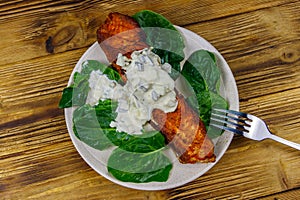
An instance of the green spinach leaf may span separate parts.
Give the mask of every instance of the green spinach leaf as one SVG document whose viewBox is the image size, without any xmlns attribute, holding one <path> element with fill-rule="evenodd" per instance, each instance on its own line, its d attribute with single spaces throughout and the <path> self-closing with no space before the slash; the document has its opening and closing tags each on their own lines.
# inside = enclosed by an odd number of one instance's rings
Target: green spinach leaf
<svg viewBox="0 0 300 200">
<path fill-rule="evenodd" d="M 112 133 L 116 132 L 114 128 L 108 127 L 112 117 L 114 120 L 114 112 L 112 112 L 112 106 L 114 106 L 110 100 L 108 101 L 99 102 L 105 110 L 101 116 L 97 115 L 96 111 L 94 107 L 88 104 L 82 106 L 77 108 L 73 113 L 73 130 L 78 139 L 90 146 L 96 149 L 103 150 L 113 145 L 113 143 L 106 137 Z"/>
<path fill-rule="evenodd" d="M 90 76 L 90 72 L 99 70 L 104 74 L 106 74 L 109 79 L 114 80 L 121 83 L 121 79 L 119 74 L 113 69 L 95 60 L 88 60 L 82 63 L 82 68 L 80 72 L 76 72 L 74 73 L 73 82 L 70 86 L 64 89 L 62 95 L 61 99 L 59 103 L 59 108 L 66 108 L 74 106 L 81 106 L 85 104 L 88 93 L 90 89 L 89 87 L 89 83 L 88 81 Z"/>
<path fill-rule="evenodd" d="M 144 132 L 143 135 L 139 136 L 133 136 L 123 132 L 119 132 L 115 131 L 115 132 L 107 136 L 114 145 L 119 146 L 119 148 L 127 151 L 132 152 L 145 153 L 154 151 L 165 147 L 165 139 L 163 135 L 160 132 L 156 131 L 148 132 Z"/>
<path fill-rule="evenodd" d="M 210 138 L 214 138 L 219 136 L 224 132 L 210 126 L 209 127 L 212 110 L 213 109 L 228 109 L 228 104 L 226 100 L 218 94 L 215 93 L 210 91 L 204 91 L 197 93 L 187 98 L 188 103 L 198 112 L 201 119 L 205 125 L 207 130 L 208 135 Z"/>
<path fill-rule="evenodd" d="M 106 100 L 102 101 L 100 100 L 98 104 L 94 106 L 91 106 L 87 104 L 80 107 L 75 110 L 73 114 L 73 128 L 75 133 L 77 137 L 88 145 L 92 147 L 97 149 L 102 150 L 112 145 L 119 146 L 121 149 L 133 152 L 149 152 L 165 147 L 165 140 L 162 134 L 157 131 L 145 132 L 140 136 L 134 136 L 123 132 L 119 132 L 114 128 L 110 127 L 110 123 L 115 119 L 117 115 L 116 111 L 117 107 L 117 103 L 111 100 Z"/>
<path fill-rule="evenodd" d="M 82 65 L 81 72 L 79 72 L 83 75 L 87 75 L 89 76 L 92 71 L 94 71 L 101 70 L 99 71 L 104 72 L 106 70 L 107 66 L 104 64 L 96 60 L 87 60 L 82 63 Z"/>
<path fill-rule="evenodd" d="M 89 87 L 88 79 L 87 78 L 88 76 L 81 75 L 80 73 L 76 72 L 74 75 L 74 83 L 70 86 L 66 88 L 64 88 L 61 99 L 59 103 L 59 108 L 66 108 L 74 106 L 80 106 L 85 104 L 88 93 L 90 88 Z"/>
<path fill-rule="evenodd" d="M 118 82 L 122 81 L 120 76 L 118 72 L 111 67 L 104 64 L 96 60 L 88 60 L 84 62 L 83 61 L 82 67 L 81 74 L 89 76 L 92 71 L 95 71 L 100 70 L 103 74 L 107 75 L 107 76 L 110 80 L 114 80 L 117 82 Z"/>
<path fill-rule="evenodd" d="M 61 108 L 65 108 L 72 107 L 73 105 L 72 101 L 73 95 L 73 89 L 75 88 L 71 87 L 66 87 L 68 88 L 64 88 L 63 90 L 61 99 L 60 99 L 58 107 Z"/>
<path fill-rule="evenodd" d="M 228 109 L 229 106 L 227 101 L 220 95 L 212 92 L 210 92 L 211 104 L 211 108 L 214 109 Z M 212 126 L 207 126 L 207 133 L 210 138 L 215 138 L 221 135 L 224 131 L 216 128 Z M 206 114 L 207 116 L 207 118 L 211 116 L 211 109 L 210 112 Z M 223 124 L 218 122 L 214 122 L 220 125 L 225 125 Z"/>
<path fill-rule="evenodd" d="M 195 91 L 197 93 L 207 89 L 210 91 L 217 93 L 219 92 L 220 80 L 220 71 L 216 64 L 216 59 L 213 53 L 210 52 L 205 50 L 199 50 L 192 53 L 192 54 L 187 60 L 184 64 L 183 68 L 181 73 L 188 81 Z M 203 82 L 207 83 L 205 84 L 205 86 Z"/>
<path fill-rule="evenodd" d="M 161 15 L 152 11 L 147 10 L 143 10 L 132 16 L 138 23 L 142 28 L 146 34 L 147 38 L 147 42 L 150 46 L 154 47 L 153 52 L 160 56 L 162 64 L 169 63 L 172 67 L 171 77 L 175 80 L 178 76 L 180 72 L 180 63 L 184 58 L 184 54 L 183 50 L 185 46 L 183 37 L 179 31 L 175 28 L 171 22 Z"/>
<path fill-rule="evenodd" d="M 108 161 L 108 170 L 113 176 L 119 180 L 126 182 L 144 183 L 153 181 L 162 182 L 167 181 L 169 176 L 170 171 L 172 168 L 172 163 L 161 151 L 157 151 L 145 153 L 139 153 L 126 151 L 122 149 L 118 148 L 113 151 Z"/>
<path fill-rule="evenodd" d="M 204 123 L 206 127 L 209 138 L 214 138 L 221 135 L 224 132 L 215 128 L 209 127 L 212 110 L 213 108 L 227 109 L 228 105 L 225 99 L 219 95 L 220 75 L 220 71 L 216 64 L 216 60 L 215 55 L 211 52 L 204 50 L 198 50 L 191 55 L 184 64 L 183 68 L 181 72 L 186 81 L 188 86 L 194 91 L 194 95 L 189 96 L 187 99 L 188 103 L 198 112 L 201 119 Z"/>
</svg>

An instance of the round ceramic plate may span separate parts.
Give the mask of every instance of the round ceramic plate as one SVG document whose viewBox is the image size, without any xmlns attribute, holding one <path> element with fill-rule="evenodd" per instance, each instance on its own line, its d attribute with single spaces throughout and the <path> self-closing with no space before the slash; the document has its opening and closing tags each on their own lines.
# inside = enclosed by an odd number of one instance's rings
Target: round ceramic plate
<svg viewBox="0 0 300 200">
<path fill-rule="evenodd" d="M 136 183 L 124 182 L 118 180 L 108 173 L 106 164 L 111 151 L 111 150 L 100 151 L 92 148 L 80 141 L 74 134 L 72 128 L 72 114 L 75 108 L 67 108 L 65 111 L 66 122 L 71 139 L 77 150 L 82 157 L 93 169 L 104 177 L 115 183 L 126 187 L 143 190 L 162 190 L 169 189 L 183 185 L 194 180 L 202 175 L 214 166 L 221 158 L 227 149 L 231 142 L 233 134 L 225 131 L 221 136 L 214 140 L 215 148 L 216 161 L 213 163 L 183 164 L 179 163 L 174 154 L 168 154 L 173 158 L 169 158 L 173 161 L 173 167 L 170 173 L 169 179 L 165 182 Z M 237 110 L 239 109 L 238 93 L 236 83 L 232 73 L 227 63 L 221 55 L 211 44 L 201 37 L 194 33 L 186 29 L 176 26 L 177 29 L 181 32 L 184 37 L 186 46 L 185 51 L 186 58 L 187 57 L 196 50 L 203 49 L 213 52 L 217 58 L 217 62 L 222 74 L 220 91 L 222 96 L 228 101 L 230 109 Z M 87 60 L 97 60 L 103 63 L 109 64 L 104 53 L 96 41 L 84 54 L 80 59 L 74 69 L 69 81 L 69 86 L 72 82 L 74 72 L 80 71 L 82 63 Z"/>
</svg>

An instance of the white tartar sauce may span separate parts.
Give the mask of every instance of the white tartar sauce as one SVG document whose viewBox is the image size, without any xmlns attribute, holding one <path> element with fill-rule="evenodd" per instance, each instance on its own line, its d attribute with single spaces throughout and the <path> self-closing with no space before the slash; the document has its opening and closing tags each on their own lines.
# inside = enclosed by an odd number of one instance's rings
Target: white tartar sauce
<svg viewBox="0 0 300 200">
<path fill-rule="evenodd" d="M 99 70 L 95 71 L 92 71 L 90 75 L 89 82 L 90 91 L 89 91 L 86 102 L 87 104 L 94 105 L 98 104 L 99 100 L 103 100 L 108 99 L 118 100 L 122 94 L 121 95 L 120 90 L 122 93 L 122 86 L 115 81 L 110 79 L 104 74 Z"/>
<path fill-rule="evenodd" d="M 117 116 L 115 120 L 111 122 L 110 126 L 115 128 L 120 132 L 125 132 L 129 134 L 142 134 L 143 128 L 151 118 L 152 110 L 156 108 L 166 112 L 164 113 L 172 112 L 176 109 L 177 105 L 174 80 L 170 77 L 171 65 L 167 63 L 162 65 L 161 62 L 160 57 L 152 52 L 150 48 L 147 48 L 140 51 L 134 51 L 131 55 L 131 60 L 120 54 L 118 57 L 117 62 L 126 72 L 127 81 L 124 87 L 114 81 L 109 80 L 106 76 L 97 71 L 92 72 L 89 82 L 91 90 L 88 96 L 88 103 L 95 104 L 100 99 L 112 99 L 118 101 Z"/>
</svg>

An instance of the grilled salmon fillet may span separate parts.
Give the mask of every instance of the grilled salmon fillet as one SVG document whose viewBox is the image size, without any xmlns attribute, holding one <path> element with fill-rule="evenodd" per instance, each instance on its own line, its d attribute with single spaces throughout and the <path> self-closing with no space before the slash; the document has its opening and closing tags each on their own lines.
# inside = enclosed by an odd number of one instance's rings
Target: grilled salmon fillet
<svg viewBox="0 0 300 200">
<path fill-rule="evenodd" d="M 207 136 L 205 126 L 195 111 L 191 108 L 182 95 L 177 92 L 178 105 L 175 111 L 170 113 L 165 113 L 158 109 L 153 110 L 151 124 L 155 129 L 160 130 L 165 137 L 167 142 L 175 152 L 181 163 L 213 162 L 215 161 L 214 146 L 212 142 Z M 126 81 L 126 75 L 122 68 L 116 64 L 116 60 L 119 53 L 123 54 L 129 58 L 132 52 L 136 50 L 141 50 L 148 47 L 145 34 L 134 19 L 129 16 L 118 13 L 110 13 L 104 23 L 99 28 L 97 31 L 97 36 L 98 42 L 105 53 L 108 60 L 112 63 L 112 67 L 118 71 L 125 83 Z"/>
<path fill-rule="evenodd" d="M 206 133 L 206 129 L 204 123 L 200 119 L 198 115 L 189 105 L 185 100 L 183 96 L 177 92 L 177 96 L 178 106 L 174 112 L 166 113 L 158 109 L 154 109 L 152 113 L 151 125 L 156 129 L 161 131 L 165 136 L 167 141 L 172 148 L 176 153 L 181 163 L 213 162 L 215 161 L 214 146 L 212 142 L 208 137 Z"/>
<path fill-rule="evenodd" d="M 146 40 L 146 36 L 144 32 L 139 25 L 132 17 L 118 13 L 110 13 L 105 21 L 97 31 L 97 37 L 98 41 L 106 56 L 109 62 L 115 61 L 119 53 L 129 56 L 132 52 L 136 50 L 140 50 L 148 47 Z"/>
</svg>

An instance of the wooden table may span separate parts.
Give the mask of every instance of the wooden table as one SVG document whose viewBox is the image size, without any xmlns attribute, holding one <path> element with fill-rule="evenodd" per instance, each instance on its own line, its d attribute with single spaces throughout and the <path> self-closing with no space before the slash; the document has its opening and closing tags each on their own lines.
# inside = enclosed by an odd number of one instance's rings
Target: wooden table
<svg viewBox="0 0 300 200">
<path fill-rule="evenodd" d="M 218 49 L 230 65 L 237 83 L 240 99 L 240 110 L 254 114 L 264 119 L 275 134 L 300 144 L 300 0 L 228 0 L 224 1 L 216 0 L 164 0 L 143 1 L 115 0 L 111 1 L 89 0 L 82 1 L 78 0 L 59 1 L 39 0 L 23 1 L 13 0 L 7 1 L 1 0 L 0 5 L 0 153 L 0 199 L 300 199 L 300 152 L 291 148 L 270 140 L 259 142 L 249 140 L 240 136 L 235 136 L 228 150 L 219 162 L 207 173 L 194 181 L 181 187 L 165 191 L 140 191 L 121 187 L 105 179 L 90 168 L 78 154 L 69 137 L 65 123 L 63 110 L 58 108 L 58 102 L 72 70 L 79 58 L 96 39 L 95 32 L 110 11 L 116 11 L 130 15 L 142 9 L 150 9 L 165 16 L 173 23 L 191 30 L 205 38 Z"/>
</svg>

